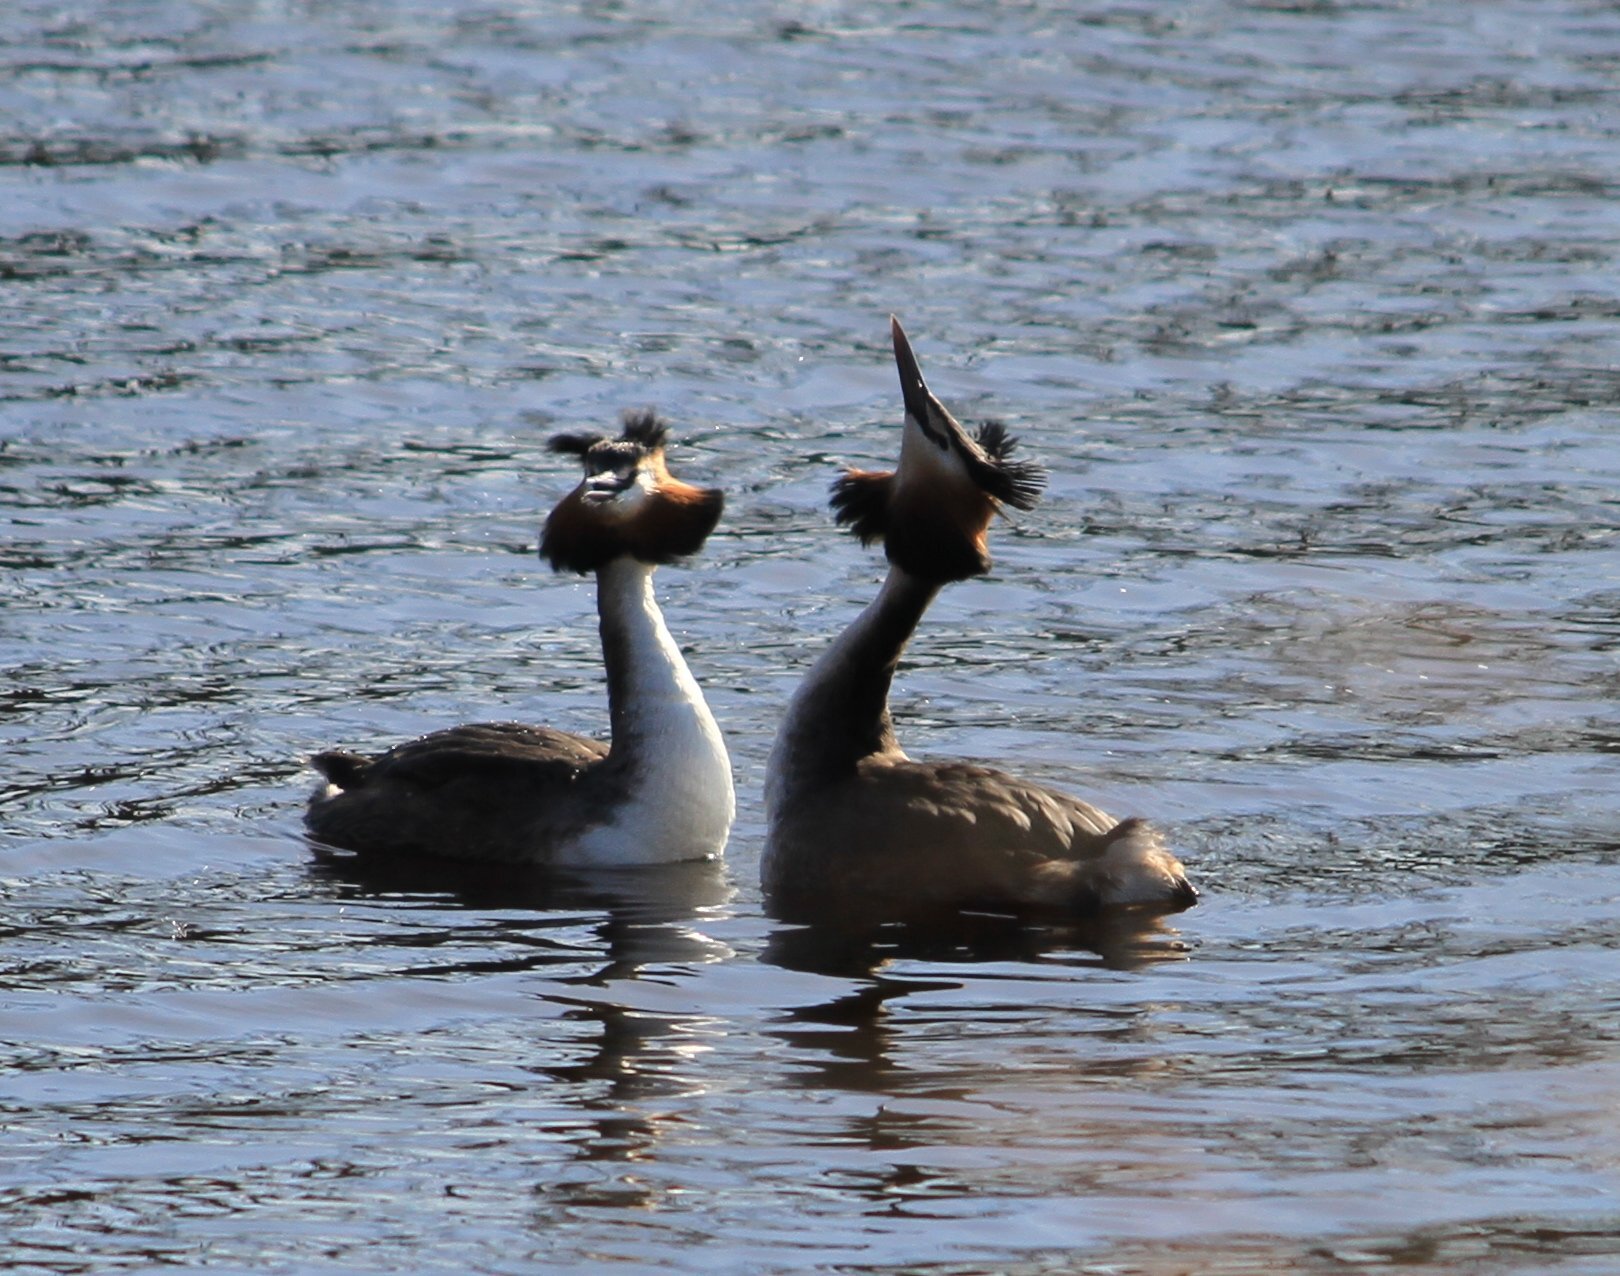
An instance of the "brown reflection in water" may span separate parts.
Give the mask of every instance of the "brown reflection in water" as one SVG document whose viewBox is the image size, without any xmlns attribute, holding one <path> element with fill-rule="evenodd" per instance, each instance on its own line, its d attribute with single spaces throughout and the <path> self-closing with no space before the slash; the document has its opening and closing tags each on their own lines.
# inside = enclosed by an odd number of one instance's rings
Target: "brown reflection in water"
<svg viewBox="0 0 1620 1276">
<path fill-rule="evenodd" d="M 810 1065 L 792 1082 L 804 1088 L 830 1087 L 857 1092 L 887 1092 L 895 1088 L 901 1070 L 893 1059 L 898 1036 L 890 1015 L 892 1004 L 909 995 L 964 988 L 960 980 L 916 977 L 887 973 L 884 968 L 897 961 L 973 963 L 1034 962 L 1062 952 L 1066 967 L 1133 972 L 1161 962 L 1186 961 L 1189 950 L 1161 914 L 1122 912 L 1081 922 L 1042 925 L 1012 916 L 964 913 L 947 923 L 885 925 L 869 928 L 831 926 L 783 927 L 772 934 L 762 959 L 788 969 L 849 978 L 854 986 L 834 998 L 791 1011 L 787 1024 L 774 1032 Z M 967 1094 L 973 1079 L 952 1073 L 959 1095 Z M 870 1147 L 885 1146 L 875 1128 Z M 984 1068 L 994 1068 L 993 1058 L 986 1057 Z"/>
<path fill-rule="evenodd" d="M 761 960 L 791 970 L 855 978 L 870 977 L 893 960 L 988 962 L 997 961 L 1035 961 L 1057 952 L 1095 954 L 1086 964 L 1113 970 L 1134 971 L 1160 962 L 1186 960 L 1188 950 L 1161 913 L 1121 910 L 1090 918 L 1034 920 L 1010 914 L 962 912 L 936 918 L 902 923 L 829 922 L 781 927 L 772 933 Z"/>
<path fill-rule="evenodd" d="M 596 1023 L 601 1028 L 593 1052 L 575 1064 L 546 1067 L 545 1076 L 578 1088 L 581 1122 L 560 1131 L 570 1151 L 564 1163 L 547 1166 L 535 1189 L 542 1211 L 597 1207 L 650 1208 L 661 1202 L 662 1190 L 636 1173 L 636 1166 L 657 1164 L 662 1141 L 678 1119 L 649 1106 L 649 1100 L 667 1099 L 691 1089 L 694 1082 L 667 1066 L 678 1051 L 679 1021 L 674 1017 L 644 1013 L 603 1001 L 581 1002 L 571 1014 L 577 1020 Z"/>
<path fill-rule="evenodd" d="M 614 870 L 557 869 L 422 857 L 389 857 L 361 855 L 312 844 L 311 872 L 318 877 L 349 886 L 360 896 L 430 894 L 469 908 L 515 908 L 538 910 L 601 907 L 630 912 L 649 921 L 689 919 L 700 910 L 724 904 L 735 893 L 722 860 L 705 860 Z"/>
<path fill-rule="evenodd" d="M 1456 1273 L 1556 1270 L 1583 1273 L 1613 1272 L 1620 1261 L 1620 1213 L 1612 1210 L 1571 1216 L 1525 1215 L 1453 1222 L 1399 1232 L 1354 1233 L 1320 1238 L 1229 1236 L 1191 1242 L 1176 1240 L 1112 1245 L 1087 1256 L 1096 1269 L 1127 1271 L 1144 1276 L 1247 1276 L 1261 1272 L 1291 1272 L 1318 1276 L 1354 1272 L 1421 1271 Z M 1005 1269 L 1026 1276 L 1072 1271 L 1072 1256 L 1051 1263 L 1035 1260 Z"/>
</svg>

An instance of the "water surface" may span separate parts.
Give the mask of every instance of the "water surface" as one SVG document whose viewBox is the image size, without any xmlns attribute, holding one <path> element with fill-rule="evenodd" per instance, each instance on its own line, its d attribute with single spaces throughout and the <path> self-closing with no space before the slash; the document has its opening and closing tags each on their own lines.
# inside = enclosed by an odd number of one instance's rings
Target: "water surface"
<svg viewBox="0 0 1620 1276">
<path fill-rule="evenodd" d="M 1620 17 L 1599 3 L 1055 5 L 622 6 L 13 4 L 0 19 L 0 637 L 6 656 L 0 942 L 0 1227 L 16 1270 L 585 1271 L 616 1263 L 681 1271 L 1612 1271 L 1620 1260 L 1620 833 L 1615 786 L 1620 453 L 1614 443 Z M 833 532 L 823 502 L 835 466 L 891 457 L 899 407 L 885 329 L 901 314 L 937 392 L 966 418 L 1000 417 L 1053 472 L 1047 501 L 995 533 L 996 571 L 941 597 L 896 686 L 902 737 L 915 755 L 984 757 L 1166 826 L 1206 899 L 1167 921 L 1064 930 L 977 919 L 955 934 L 805 932 L 766 918 L 757 892 L 762 766 L 783 703 L 812 654 L 874 591 L 879 561 Z M 689 478 L 726 487 L 729 513 L 699 564 L 660 573 L 661 598 L 730 738 L 742 807 L 725 864 L 555 883 L 368 874 L 313 858 L 297 834 L 311 750 L 380 745 L 459 720 L 520 717 L 591 732 L 606 727 L 590 591 L 535 560 L 536 524 L 572 477 L 543 440 L 650 403 L 673 420 Z"/>
</svg>

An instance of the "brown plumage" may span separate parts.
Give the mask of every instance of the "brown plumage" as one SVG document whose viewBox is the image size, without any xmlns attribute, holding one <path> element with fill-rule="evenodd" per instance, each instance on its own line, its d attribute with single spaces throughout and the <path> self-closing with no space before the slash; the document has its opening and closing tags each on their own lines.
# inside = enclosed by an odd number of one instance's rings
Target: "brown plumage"
<svg viewBox="0 0 1620 1276">
<path fill-rule="evenodd" d="M 620 438 L 586 434 L 559 434 L 549 442 L 552 451 L 580 456 L 590 477 L 566 496 L 549 514 L 542 532 L 540 555 L 556 569 L 588 574 L 616 557 L 629 556 L 648 564 L 666 564 L 698 551 L 717 523 L 723 508 L 723 493 L 686 484 L 670 475 L 665 458 L 667 427 L 652 413 L 628 413 Z M 633 482 L 647 489 L 646 500 L 621 511 L 607 499 L 625 491 Z"/>
<path fill-rule="evenodd" d="M 761 875 L 773 908 L 783 915 L 896 918 L 965 907 L 1056 910 L 1074 913 L 1121 905 L 1167 910 L 1188 906 L 1196 897 L 1179 864 L 1150 826 L 1138 819 L 1119 821 L 1087 803 L 985 766 L 912 761 L 900 748 L 886 701 L 905 644 L 942 586 L 988 571 L 987 528 L 1002 505 L 1031 509 L 1044 481 L 1039 466 L 1010 459 L 1015 443 L 1000 424 L 987 426 L 971 437 L 928 389 L 898 320 L 892 326 L 905 409 L 900 461 L 894 472 L 849 470 L 833 486 L 835 518 L 866 543 L 882 541 L 891 568 L 877 597 L 818 660 L 795 695 L 778 735 L 767 771 L 768 834 Z"/>
</svg>

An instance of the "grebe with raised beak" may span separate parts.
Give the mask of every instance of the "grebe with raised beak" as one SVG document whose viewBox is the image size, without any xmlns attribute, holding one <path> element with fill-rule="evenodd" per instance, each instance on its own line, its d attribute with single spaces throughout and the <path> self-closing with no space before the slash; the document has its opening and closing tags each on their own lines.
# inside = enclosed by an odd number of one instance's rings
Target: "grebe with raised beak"
<svg viewBox="0 0 1620 1276">
<path fill-rule="evenodd" d="M 882 540 L 890 566 L 877 597 L 817 660 L 792 699 L 768 762 L 766 787 L 767 838 L 761 877 L 773 910 L 786 917 L 826 913 L 897 918 L 962 906 L 1081 913 L 1124 905 L 1167 911 L 1189 906 L 1196 898 L 1180 863 L 1142 819 L 1117 820 L 1086 802 L 978 764 L 913 761 L 900 749 L 887 700 L 899 659 L 926 609 L 943 586 L 989 570 L 986 533 L 1000 507 L 1033 508 L 1045 483 L 1040 466 L 1010 459 L 1015 442 L 998 423 L 987 424 L 971 437 L 927 387 L 898 319 L 890 322 L 905 407 L 900 456 L 895 472 L 849 471 L 834 483 L 832 502 L 838 523 L 849 526 L 864 545 Z"/>
<path fill-rule="evenodd" d="M 721 854 L 736 810 L 730 762 L 719 729 L 656 603 L 653 586 L 654 568 L 698 551 L 720 518 L 722 493 L 684 483 L 671 476 L 664 459 L 668 428 L 651 412 L 626 415 L 620 437 L 567 433 L 550 439 L 550 450 L 581 457 L 585 478 L 549 513 L 539 552 L 556 570 L 595 574 L 603 658 L 607 675 L 611 744 L 554 729 L 507 722 L 463 725 L 430 734 L 370 758 L 347 752 L 324 752 L 311 760 L 325 778 L 305 813 L 308 832 L 321 843 L 362 852 L 570 866 L 615 866 L 710 858 Z"/>
</svg>

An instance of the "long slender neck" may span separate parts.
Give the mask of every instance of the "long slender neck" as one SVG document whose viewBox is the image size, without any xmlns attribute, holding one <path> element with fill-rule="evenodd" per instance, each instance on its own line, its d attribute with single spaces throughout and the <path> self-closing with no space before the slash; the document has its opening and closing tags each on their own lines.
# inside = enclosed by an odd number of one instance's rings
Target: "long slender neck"
<svg viewBox="0 0 1620 1276">
<path fill-rule="evenodd" d="M 735 814 L 733 780 L 725 744 L 699 686 L 665 624 L 652 590 L 653 567 L 622 556 L 597 569 L 598 607 L 611 720 L 611 745 L 598 788 L 601 822 L 585 832 L 571 851 L 582 863 L 643 862 L 702 858 L 720 854 Z"/>
<path fill-rule="evenodd" d="M 852 769 L 859 760 L 873 754 L 899 751 L 888 707 L 889 690 L 903 649 L 941 586 L 892 566 L 877 596 L 818 659 L 795 694 L 776 740 L 769 766 L 767 804 L 772 808 L 791 786 L 833 778 Z"/>
<path fill-rule="evenodd" d="M 608 686 L 612 747 L 615 756 L 639 754 L 654 742 L 648 737 L 673 706 L 709 713 L 700 690 L 665 623 L 653 591 L 654 566 L 620 556 L 597 571 L 599 626 Z"/>
</svg>

